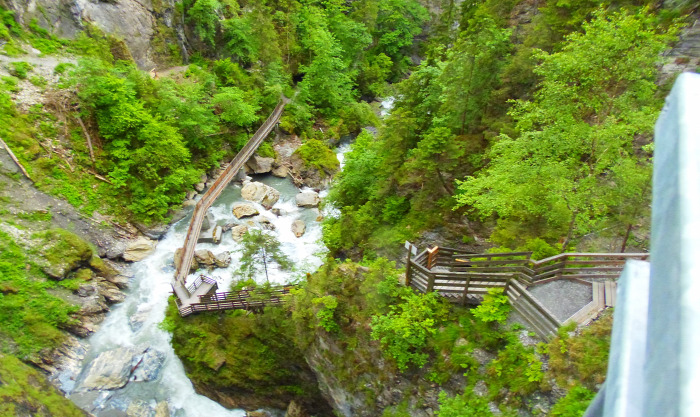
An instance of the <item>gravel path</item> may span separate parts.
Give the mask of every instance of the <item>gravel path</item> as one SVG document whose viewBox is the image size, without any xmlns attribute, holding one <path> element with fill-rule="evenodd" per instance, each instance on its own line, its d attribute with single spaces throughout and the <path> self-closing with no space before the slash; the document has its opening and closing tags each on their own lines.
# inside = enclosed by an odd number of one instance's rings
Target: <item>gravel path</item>
<svg viewBox="0 0 700 417">
<path fill-rule="evenodd" d="M 579 310 L 592 301 L 592 286 L 575 281 L 559 280 L 544 284 L 530 287 L 528 289 L 536 299 L 542 303 L 559 321 L 563 322 L 573 315 Z"/>
</svg>

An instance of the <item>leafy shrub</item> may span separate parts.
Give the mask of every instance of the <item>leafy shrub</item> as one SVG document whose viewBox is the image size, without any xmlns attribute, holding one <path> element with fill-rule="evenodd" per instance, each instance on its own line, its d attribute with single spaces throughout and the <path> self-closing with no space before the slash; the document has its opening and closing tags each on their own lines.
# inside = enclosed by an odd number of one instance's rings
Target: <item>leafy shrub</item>
<svg viewBox="0 0 700 417">
<path fill-rule="evenodd" d="M 28 72 L 32 70 L 33 66 L 29 63 L 22 61 L 17 62 L 12 62 L 9 71 L 11 75 L 23 80 L 27 78 Z"/>
<path fill-rule="evenodd" d="M 440 391 L 439 398 L 440 407 L 437 413 L 437 417 L 471 417 L 475 416 L 484 417 L 488 417 L 493 416 L 489 408 L 488 402 L 484 398 L 476 396 L 470 388 L 464 394 L 449 398 L 444 391 Z"/>
<path fill-rule="evenodd" d="M 338 307 L 338 301 L 336 297 L 332 295 L 326 295 L 326 296 L 315 298 L 312 301 L 314 305 L 320 305 L 324 306 L 316 311 L 316 316 L 318 320 L 318 325 L 329 333 L 336 332 L 340 329 L 334 318 L 335 309 Z"/>
<path fill-rule="evenodd" d="M 441 297 L 435 293 L 426 294 L 412 294 L 404 296 L 401 303 L 390 307 L 390 312 L 385 315 L 375 315 L 372 319 L 371 325 L 372 331 L 372 339 L 380 341 L 384 353 L 395 361 L 399 371 L 406 371 L 410 365 L 414 365 L 420 368 L 427 362 L 428 355 L 425 349 L 429 337 L 435 333 L 440 322 L 445 318 L 447 310 Z"/>
<path fill-rule="evenodd" d="M 69 70 L 75 68 L 75 65 L 71 63 L 62 62 L 62 63 L 57 64 L 55 68 L 54 69 L 54 74 L 61 75 L 65 73 Z"/>
<path fill-rule="evenodd" d="M 267 142 L 263 142 L 259 147 L 256 153 L 262 157 L 271 158 L 275 158 L 276 156 L 274 149 L 271 144 Z"/>
<path fill-rule="evenodd" d="M 549 415 L 553 417 L 582 417 L 589 405 L 595 396 L 595 393 L 583 387 L 577 385 L 570 389 L 568 393 L 557 402 L 552 408 Z"/>
<path fill-rule="evenodd" d="M 506 348 L 499 351 L 497 358 L 492 361 L 487 368 L 487 372 L 492 378 L 494 382 L 490 387 L 490 391 L 492 395 L 499 393 L 501 387 L 506 387 L 510 391 L 519 395 L 526 395 L 536 390 L 544 377 L 542 369 L 542 363 L 536 356 L 533 348 L 523 346 L 520 342 L 514 341 L 506 346 Z"/>
<path fill-rule="evenodd" d="M 312 139 L 307 141 L 295 151 L 295 154 L 299 155 L 306 165 L 314 167 L 320 171 L 321 175 L 339 170 L 339 162 L 334 152 L 322 142 L 316 139 Z"/>
<path fill-rule="evenodd" d="M 508 299 L 502 288 L 493 288 L 488 290 L 488 294 L 484 296 L 483 302 L 478 306 L 472 310 L 474 316 L 484 322 L 490 322 L 505 323 L 506 320 L 511 309 Z"/>
</svg>

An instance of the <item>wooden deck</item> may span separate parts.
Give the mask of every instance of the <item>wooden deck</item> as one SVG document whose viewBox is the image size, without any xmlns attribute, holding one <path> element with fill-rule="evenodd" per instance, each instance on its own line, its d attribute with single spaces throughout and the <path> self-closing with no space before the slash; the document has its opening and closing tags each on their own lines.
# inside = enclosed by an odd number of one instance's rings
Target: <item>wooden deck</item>
<svg viewBox="0 0 700 417">
<path fill-rule="evenodd" d="M 541 337 L 546 338 L 554 335 L 559 327 L 566 322 L 586 323 L 596 316 L 603 308 L 615 306 L 617 285 L 615 281 L 619 276 L 627 259 L 649 259 L 647 253 L 565 253 L 537 261 L 531 259 L 532 252 L 488 253 L 471 253 L 450 248 L 435 247 L 408 258 L 406 284 L 421 292 L 437 292 L 451 302 L 464 304 L 479 304 L 491 288 L 503 288 L 514 310 L 521 314 Z M 592 301 L 562 323 L 526 288 L 551 282 L 556 280 L 568 280 L 582 282 L 592 286 Z"/>
</svg>

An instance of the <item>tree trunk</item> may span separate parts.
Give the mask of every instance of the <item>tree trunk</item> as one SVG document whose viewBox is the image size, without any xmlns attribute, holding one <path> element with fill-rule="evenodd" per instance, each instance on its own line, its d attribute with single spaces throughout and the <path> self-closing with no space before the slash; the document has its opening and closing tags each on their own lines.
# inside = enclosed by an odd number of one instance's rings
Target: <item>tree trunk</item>
<svg viewBox="0 0 700 417">
<path fill-rule="evenodd" d="M 627 244 L 633 225 L 631 224 L 629 224 L 626 231 L 621 247 L 620 252 L 623 253 L 625 252 Z"/>
<path fill-rule="evenodd" d="M 436 170 L 437 176 L 448 195 L 452 195 L 454 190 L 451 189 L 448 185 L 441 173 L 440 169 L 436 166 Z"/>
<path fill-rule="evenodd" d="M 562 253 L 565 252 L 571 240 L 573 234 L 577 212 L 578 211 L 574 211 L 572 214 L 571 220 L 569 224 L 567 235 L 567 236 L 562 246 Z"/>
</svg>

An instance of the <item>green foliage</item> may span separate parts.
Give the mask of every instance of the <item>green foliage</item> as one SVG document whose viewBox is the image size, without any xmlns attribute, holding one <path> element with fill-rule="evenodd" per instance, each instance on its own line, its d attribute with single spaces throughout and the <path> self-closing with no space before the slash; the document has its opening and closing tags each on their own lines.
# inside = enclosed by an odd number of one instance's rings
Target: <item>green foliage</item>
<svg viewBox="0 0 700 417">
<path fill-rule="evenodd" d="M 280 250 L 280 243 L 273 235 L 257 229 L 252 229 L 243 235 L 241 242 L 242 247 L 241 252 L 241 262 L 236 274 L 246 279 L 254 279 L 263 269 L 268 280 L 268 264 L 274 262 L 283 270 L 291 270 L 292 264 L 288 257 Z"/>
<path fill-rule="evenodd" d="M 257 120 L 256 112 L 260 109 L 255 102 L 245 99 L 243 91 L 235 87 L 225 87 L 220 89 L 218 93 L 212 98 L 212 103 L 219 111 L 221 120 L 234 126 L 249 126 Z"/>
<path fill-rule="evenodd" d="M 11 75 L 18 78 L 23 80 L 27 78 L 29 72 L 33 69 L 33 65 L 22 61 L 16 62 L 11 62 L 9 71 Z"/>
<path fill-rule="evenodd" d="M 526 347 L 519 343 L 511 343 L 498 352 L 498 356 L 489 365 L 487 369 L 488 374 L 493 378 L 494 382 L 489 388 L 492 395 L 498 393 L 501 387 L 506 387 L 510 392 L 521 395 L 525 395 L 533 392 L 540 386 L 540 382 L 544 380 L 544 374 L 542 370 L 542 363 L 536 356 L 533 347 Z"/>
<path fill-rule="evenodd" d="M 581 386 L 574 386 L 568 391 L 567 395 L 563 397 L 554 405 L 550 411 L 549 416 L 556 417 L 580 417 L 584 415 L 589 405 L 595 396 L 595 393 Z"/>
<path fill-rule="evenodd" d="M 68 272 L 89 261 L 93 256 L 93 251 L 89 244 L 73 233 L 63 229 L 52 229 L 36 233 L 32 237 L 39 240 L 37 252 L 49 263 L 42 269 L 50 275 L 55 277 L 63 271 Z"/>
<path fill-rule="evenodd" d="M 201 40 L 207 43 L 211 46 L 214 46 L 219 22 L 219 15 L 221 11 L 222 5 L 218 0 L 196 0 L 192 6 L 187 11 L 187 18 L 188 22 L 194 25 L 194 30 Z"/>
<path fill-rule="evenodd" d="M 520 239 L 540 236 L 554 240 L 564 239 L 563 250 L 574 237 L 600 228 L 600 219 L 611 214 L 611 204 L 603 198 L 616 194 L 622 184 L 609 181 L 610 174 L 631 159 L 639 161 L 635 142 L 639 136 L 649 138 L 661 101 L 655 94 L 656 63 L 660 53 L 674 37 L 677 29 L 661 30 L 655 24 L 655 18 L 645 9 L 635 14 L 596 12 L 593 21 L 583 24 L 583 33 L 570 34 L 560 52 L 549 54 L 541 51 L 538 56 L 543 61 L 534 72 L 544 79 L 533 101 L 519 101 L 510 114 L 516 119 L 519 136 L 502 135 L 489 152 L 490 164 L 480 175 L 468 178 L 460 184 L 459 205 L 473 205 L 483 217 L 495 213 L 499 218 L 527 224 L 536 235 L 521 235 Z M 636 165 L 641 169 L 649 169 L 647 154 Z M 618 207 L 624 210 L 635 210 L 637 205 Z"/>
<path fill-rule="evenodd" d="M 509 314 L 511 309 L 508 298 L 504 293 L 503 288 L 493 288 L 488 290 L 488 294 L 484 296 L 484 299 L 481 304 L 472 310 L 472 312 L 476 318 L 486 323 L 495 322 L 504 324 Z"/>
<path fill-rule="evenodd" d="M 85 415 L 78 407 L 65 397 L 48 382 L 43 374 L 10 355 L 0 354 L 0 378 L 3 382 L 0 386 L 0 398 L 4 399 L 0 405 L 0 414 L 7 416 L 21 415 L 31 409 L 35 415 L 43 415 L 73 417 L 81 417 Z"/>
<path fill-rule="evenodd" d="M 274 158 L 276 157 L 276 153 L 274 149 L 270 143 L 268 142 L 263 142 L 259 147 L 256 153 L 262 157 L 270 158 Z"/>
<path fill-rule="evenodd" d="M 61 75 L 65 74 L 68 71 L 76 67 L 75 66 L 75 65 L 71 63 L 62 62 L 62 63 L 57 64 L 55 68 L 54 69 L 54 74 Z"/>
<path fill-rule="evenodd" d="M 395 361 L 397 368 L 401 371 L 407 370 L 410 364 L 419 368 L 425 365 L 429 355 L 424 350 L 427 344 L 428 338 L 436 333 L 436 329 L 444 319 L 447 311 L 440 296 L 434 293 L 426 294 L 408 294 L 402 297 L 402 303 L 396 306 L 391 306 L 388 315 L 377 315 L 372 318 L 372 338 L 380 341 L 384 353 Z"/>
<path fill-rule="evenodd" d="M 316 169 L 323 175 L 331 174 L 339 169 L 339 162 L 334 152 L 322 142 L 314 138 L 303 143 L 295 152 L 304 162 L 306 166 L 314 167 Z"/>
<path fill-rule="evenodd" d="M 0 320 L 4 324 L 0 330 L 0 351 L 13 354 L 24 360 L 40 362 L 42 354 L 45 350 L 55 348 L 64 340 L 65 335 L 58 329 L 73 322 L 70 315 L 78 309 L 48 292 L 53 285 L 47 281 L 36 265 L 30 261 L 25 251 L 6 232 L 0 232 Z"/>
<path fill-rule="evenodd" d="M 326 332 L 335 332 L 339 330 L 339 327 L 334 318 L 334 314 L 338 304 L 337 298 L 331 294 L 323 297 L 314 298 L 311 302 L 315 305 L 321 305 L 323 306 L 317 309 L 316 314 L 319 324 Z"/>
<path fill-rule="evenodd" d="M 488 403 L 485 399 L 474 394 L 473 391 L 466 391 L 464 394 L 453 397 L 448 397 L 444 391 L 440 391 L 439 398 L 440 408 L 436 415 L 439 417 L 470 417 L 474 416 L 487 417 L 493 416 L 490 410 Z"/>
</svg>

